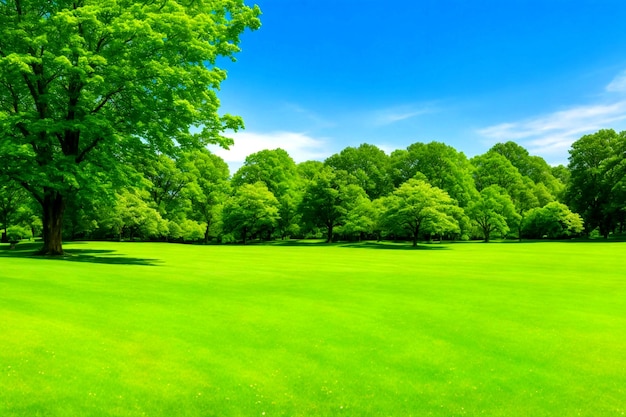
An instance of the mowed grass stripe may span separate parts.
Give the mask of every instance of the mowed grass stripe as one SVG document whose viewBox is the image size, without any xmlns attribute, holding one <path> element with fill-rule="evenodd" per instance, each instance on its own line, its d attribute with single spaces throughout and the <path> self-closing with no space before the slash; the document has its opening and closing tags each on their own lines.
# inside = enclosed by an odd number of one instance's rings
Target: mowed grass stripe
<svg viewBox="0 0 626 417">
<path fill-rule="evenodd" d="M 534 415 L 622 415 L 626 410 L 626 273 L 623 243 L 571 243 L 433 244 L 414 251 L 396 244 L 316 245 L 192 246 L 167 244 L 94 242 L 69 244 L 70 260 L 29 259 L 4 250 L 0 255 L 0 416 L 119 415 L 123 416 L 354 415 L 436 415 Z"/>
</svg>

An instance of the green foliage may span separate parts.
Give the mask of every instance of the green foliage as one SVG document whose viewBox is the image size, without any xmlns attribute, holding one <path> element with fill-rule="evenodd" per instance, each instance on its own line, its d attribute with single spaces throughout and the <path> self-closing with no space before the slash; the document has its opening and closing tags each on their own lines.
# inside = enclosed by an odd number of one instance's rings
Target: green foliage
<svg viewBox="0 0 626 417">
<path fill-rule="evenodd" d="M 207 243 L 211 236 L 216 237 L 221 234 L 221 215 L 224 202 L 230 193 L 229 174 L 228 165 L 219 157 L 204 149 L 183 153 L 181 164 L 184 170 L 193 178 L 193 182 L 186 184 L 186 197 L 190 200 L 191 210 L 189 216 L 193 219 L 206 224 L 203 240 Z"/>
<path fill-rule="evenodd" d="M 424 179 L 432 185 L 445 191 L 463 207 L 477 194 L 471 173 L 473 168 L 462 152 L 457 152 L 454 148 L 439 142 L 431 142 L 427 144 L 414 143 L 405 150 L 394 151 L 391 155 L 392 176 L 394 185 L 397 187 L 420 173 L 424 176 Z"/>
<path fill-rule="evenodd" d="M 521 217 L 516 211 L 515 207 L 510 197 L 505 190 L 497 185 L 491 185 L 481 190 L 478 200 L 472 200 L 466 210 L 467 214 L 480 229 L 486 242 L 489 242 L 492 233 L 497 232 L 502 236 L 506 236 L 512 225 L 520 223 Z"/>
<path fill-rule="evenodd" d="M 496 185 L 507 192 L 512 199 L 515 199 L 519 192 L 525 188 L 524 180 L 518 169 L 504 156 L 494 151 L 488 151 L 487 153 L 472 158 L 471 162 L 475 169 L 473 174 L 477 190 L 481 191 L 489 186 Z"/>
<path fill-rule="evenodd" d="M 561 195 L 565 187 L 566 180 L 562 180 L 554 175 L 554 170 L 547 163 L 544 159 L 538 156 L 531 156 L 526 149 L 513 142 L 510 141 L 505 143 L 499 143 L 493 146 L 490 151 L 497 152 L 509 160 L 514 167 L 516 167 L 522 176 L 527 177 L 535 184 L 543 184 L 553 197 L 557 197 Z M 567 175 L 561 171 L 560 176 Z"/>
<path fill-rule="evenodd" d="M 561 181 L 561 183 L 565 185 L 569 183 L 571 173 L 567 167 L 561 164 L 562 165 L 554 166 L 551 169 L 551 170 L 554 177 Z"/>
<path fill-rule="evenodd" d="M 416 143 L 387 157 L 380 149 L 370 145 L 347 149 L 329 158 L 326 163 L 311 160 L 297 165 L 283 149 L 267 150 L 250 155 L 230 182 L 228 164 L 204 148 L 187 150 L 174 155 L 143 153 L 132 157 L 133 164 L 124 169 L 125 174 L 108 183 L 105 178 L 114 179 L 86 164 L 96 185 L 85 185 L 66 192 L 60 205 L 65 217 L 65 238 L 105 238 L 118 237 L 183 241 L 197 241 L 199 227 L 203 228 L 202 240 L 223 242 L 244 240 L 243 229 L 233 224 L 233 202 L 229 203 L 229 221 L 225 223 L 223 216 L 226 203 L 242 186 L 262 183 L 278 202 L 278 212 L 264 225 L 245 229 L 245 238 L 325 237 L 328 242 L 338 239 L 357 240 L 384 236 L 419 238 L 432 235 L 455 239 L 466 239 L 482 235 L 487 239 L 494 232 L 502 236 L 566 236 L 578 234 L 579 226 L 548 232 L 538 219 L 548 217 L 536 208 L 556 207 L 563 194 L 559 192 L 560 179 L 569 179 L 567 196 L 571 207 L 583 215 L 587 234 L 598 228 L 603 236 L 626 229 L 626 132 L 601 131 L 582 138 L 573 147 L 570 169 L 565 167 L 546 168 L 545 161 L 528 155 L 526 150 L 511 142 L 494 146 L 491 150 L 468 161 L 463 154 L 441 143 Z M 453 200 L 449 214 L 457 226 L 438 228 L 427 222 L 415 234 L 399 222 L 390 221 L 384 214 L 397 205 L 398 190 L 409 187 L 417 181 L 444 191 Z M 0 169 L 0 222 L 0 228 L 14 224 L 28 225 L 40 234 L 45 217 L 33 199 Z M 360 184 L 366 185 L 375 196 L 383 174 L 383 166 L 387 168 L 387 177 L 401 182 L 395 192 L 372 201 Z M 371 171 L 376 180 L 367 178 L 366 169 Z M 345 166 L 352 171 L 337 169 L 332 166 Z M 479 194 L 474 186 L 474 178 L 481 190 Z"/>
<path fill-rule="evenodd" d="M 0 227 L 6 232 L 9 227 L 23 221 L 31 212 L 30 207 L 31 199 L 28 194 L 22 187 L 5 177 L 0 176 Z"/>
<path fill-rule="evenodd" d="M 441 234 L 450 232 L 455 233 L 460 231 L 458 222 L 455 215 L 462 211 L 451 197 L 444 191 L 421 180 L 411 179 L 404 183 L 388 197 L 383 200 L 384 211 L 382 212 L 380 221 L 383 229 L 391 233 L 403 235 L 407 232 L 412 238 L 413 246 L 416 246 L 420 233 Z"/>
<path fill-rule="evenodd" d="M 356 237 L 359 241 L 365 236 L 370 235 L 374 230 L 376 215 L 375 210 L 370 200 L 363 189 L 359 186 L 355 184 L 351 184 L 346 187 L 345 191 L 347 200 L 352 202 L 347 211 L 343 219 L 342 224 L 336 228 L 336 232 L 341 235 L 348 238 Z"/>
<path fill-rule="evenodd" d="M 205 227 L 197 222 L 189 219 L 185 219 L 181 221 L 167 221 L 168 238 L 173 240 L 188 241 L 198 241 L 204 238 Z"/>
<path fill-rule="evenodd" d="M 313 180 L 317 173 L 321 171 L 325 164 L 319 161 L 310 160 L 297 164 L 297 170 L 299 178 L 305 182 Z"/>
<path fill-rule="evenodd" d="M 248 238 L 259 234 L 265 231 L 269 237 L 277 223 L 279 216 L 279 202 L 273 194 L 263 182 L 257 182 L 253 184 L 244 184 L 236 189 L 235 194 L 225 202 L 222 215 L 224 232 L 233 234 L 246 244 Z"/>
<path fill-rule="evenodd" d="M 263 182 L 279 201 L 280 205 L 280 217 L 277 225 L 279 235 L 283 238 L 299 231 L 297 209 L 300 199 L 301 183 L 295 163 L 288 153 L 281 148 L 273 150 L 264 150 L 247 156 L 243 165 L 235 174 L 231 182 L 233 187 L 238 187 L 244 184 L 253 184 L 257 182 Z"/>
<path fill-rule="evenodd" d="M 132 240 L 136 237 L 145 238 L 155 238 L 169 235 L 169 231 L 168 222 L 162 218 L 158 211 L 149 205 L 146 201 L 149 197 L 147 191 L 138 189 L 124 189 L 117 196 L 116 203 L 112 210 L 107 210 L 103 218 L 102 226 L 111 229 L 115 234 L 121 238 L 125 236 Z M 179 226 L 175 225 L 172 233 L 177 234 Z"/>
<path fill-rule="evenodd" d="M 297 178 L 297 173 L 296 164 L 286 151 L 279 148 L 272 150 L 264 150 L 251 154 L 247 156 L 243 165 L 234 175 L 232 179 L 232 183 L 233 187 L 238 187 L 244 184 L 253 184 L 257 182 L 263 182 L 272 193 L 278 198 L 282 197 L 288 190 L 292 189 L 296 186 Z"/>
<path fill-rule="evenodd" d="M 151 202 L 163 218 L 169 219 L 180 218 L 184 218 L 186 213 L 190 208 L 190 204 L 189 199 L 185 196 L 187 188 L 191 187 L 195 180 L 195 176 L 189 172 L 181 170 L 179 162 L 165 155 L 162 154 L 154 156 L 150 155 L 144 161 L 142 165 L 139 169 L 142 174 L 149 184 L 147 187 Z"/>
<path fill-rule="evenodd" d="M 352 174 L 351 182 L 361 187 L 372 200 L 388 194 L 392 191 L 393 187 L 389 173 L 390 158 L 384 152 L 374 145 L 366 144 L 361 144 L 358 148 L 350 147 L 345 148 L 339 153 L 333 155 L 326 159 L 324 163 L 337 171 L 341 170 Z"/>
<path fill-rule="evenodd" d="M 32 237 L 32 233 L 30 228 L 24 226 L 18 225 L 8 226 L 6 233 L 7 233 L 7 238 L 9 242 L 15 242 L 23 239 Z"/>
<path fill-rule="evenodd" d="M 552 239 L 557 239 L 579 235 L 584 230 L 583 221 L 579 214 L 571 212 L 567 206 L 561 203 L 556 202 L 552 202 L 541 208 L 532 209 L 523 220 L 523 231 L 525 236 L 531 238 L 537 238 L 546 237 Z"/>
<path fill-rule="evenodd" d="M 105 1 L 84 0 L 80 2 L 8 1 L 0 2 L 0 102 L 0 154 L 5 172 L 27 189 L 42 206 L 44 230 L 44 253 L 62 254 L 60 237 L 65 198 L 72 191 L 104 185 L 111 181 L 124 181 L 137 155 L 162 153 L 173 156 L 179 147 L 187 149 L 200 148 L 211 142 L 227 146 L 232 142 L 221 134 L 225 129 L 239 129 L 243 124 L 241 118 L 218 114 L 219 101 L 216 93 L 226 76 L 226 72 L 214 65 L 218 57 L 233 57 L 238 50 L 239 36 L 246 28 L 257 29 L 260 25 L 258 7 L 248 7 L 241 1 L 224 0 L 181 2 L 173 0 L 162 2 Z"/>
<path fill-rule="evenodd" d="M 575 211 L 581 214 L 585 222 L 585 229 L 589 232 L 597 227 L 603 237 L 608 237 L 609 233 L 614 229 L 618 221 L 624 222 L 624 208 L 626 204 L 624 185 L 626 181 L 626 131 L 617 134 L 614 130 L 601 130 L 596 133 L 584 136 L 574 143 L 570 151 L 569 168 L 571 175 L 566 197 L 569 206 Z"/>
<path fill-rule="evenodd" d="M 307 182 L 299 209 L 303 222 L 309 230 L 317 227 L 326 229 L 326 239 L 328 243 L 332 242 L 336 227 L 344 224 L 349 213 L 358 205 L 362 198 L 366 198 L 365 191 L 357 185 L 348 183 L 349 174 L 344 171 L 335 172 L 331 167 L 325 166 L 316 173 L 312 180 Z"/>
</svg>

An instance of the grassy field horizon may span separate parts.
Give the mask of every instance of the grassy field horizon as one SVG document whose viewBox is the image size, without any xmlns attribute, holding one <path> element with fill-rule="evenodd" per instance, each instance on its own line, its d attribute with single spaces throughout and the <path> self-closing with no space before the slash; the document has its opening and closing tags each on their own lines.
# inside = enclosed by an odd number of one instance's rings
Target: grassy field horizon
<svg viewBox="0 0 626 417">
<path fill-rule="evenodd" d="M 65 259 L 30 257 L 34 244 L 19 244 L 14 251 L 0 245 L 0 416 L 382 416 L 579 416 L 623 416 L 626 412 L 626 245 L 618 242 L 565 242 L 449 243 L 422 245 L 413 250 L 410 245 L 372 242 L 327 245 L 290 243 L 208 246 L 155 243 L 75 242 L 64 245 L 71 255 Z"/>
</svg>

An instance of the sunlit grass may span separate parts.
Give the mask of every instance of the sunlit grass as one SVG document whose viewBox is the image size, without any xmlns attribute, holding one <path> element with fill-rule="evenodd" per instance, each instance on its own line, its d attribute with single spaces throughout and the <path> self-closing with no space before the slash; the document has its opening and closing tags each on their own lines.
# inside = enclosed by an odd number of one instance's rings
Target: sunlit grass
<svg viewBox="0 0 626 417">
<path fill-rule="evenodd" d="M 66 244 L 74 255 L 65 260 L 30 258 L 27 244 L 14 251 L 0 250 L 0 416 L 253 416 L 257 415 L 312 416 L 424 416 L 488 415 L 493 416 L 621 416 L 626 412 L 626 273 L 624 243 L 570 243 L 432 244 L 413 250 L 400 244 L 211 246 L 108 242 Z"/>
</svg>

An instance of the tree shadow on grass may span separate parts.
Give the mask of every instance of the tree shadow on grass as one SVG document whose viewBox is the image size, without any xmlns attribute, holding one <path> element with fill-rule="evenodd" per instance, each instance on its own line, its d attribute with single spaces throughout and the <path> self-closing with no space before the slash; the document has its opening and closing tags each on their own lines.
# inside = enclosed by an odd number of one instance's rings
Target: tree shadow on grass
<svg viewBox="0 0 626 417">
<path fill-rule="evenodd" d="M 7 245 L 0 245 L 0 258 L 20 258 L 38 260 L 48 260 L 89 263 L 127 265 L 157 266 L 161 262 L 157 259 L 128 257 L 123 255 L 116 255 L 114 250 L 90 249 L 65 249 L 66 255 L 60 256 L 43 256 L 35 254 L 41 247 L 41 243 L 30 242 L 28 243 L 19 243 L 12 249 Z"/>
<path fill-rule="evenodd" d="M 612 236 L 607 239 L 601 237 L 595 238 L 581 238 L 559 239 L 527 239 L 525 238 L 520 241 L 518 239 L 514 239 L 490 242 L 491 243 L 517 244 L 522 243 L 522 244 L 541 243 L 567 243 L 571 244 L 582 243 L 592 243 L 596 244 L 605 243 L 622 243 L 626 242 L 626 236 L 618 235 L 620 236 Z"/>
<path fill-rule="evenodd" d="M 347 248 L 386 250 L 410 250 L 414 251 L 425 250 L 448 250 L 449 248 L 440 244 L 419 244 L 413 247 L 411 243 L 401 244 L 394 243 L 372 242 L 363 242 L 357 243 L 342 244 L 338 246 L 345 248 Z"/>
<path fill-rule="evenodd" d="M 331 246 L 335 246 L 338 244 L 332 243 L 328 243 L 323 240 L 319 239 L 313 239 L 311 240 L 281 240 L 269 241 L 261 242 L 262 245 L 276 246 L 304 247 L 308 247 Z"/>
<path fill-rule="evenodd" d="M 448 247 L 438 243 L 430 244 L 419 244 L 415 247 L 409 242 L 396 243 L 394 242 L 375 242 L 371 241 L 355 242 L 350 243 L 342 242 L 327 243 L 323 241 L 315 240 L 310 241 L 304 240 L 287 240 L 283 241 L 279 241 L 267 242 L 263 244 L 274 246 L 303 247 L 337 247 L 346 248 L 367 249 L 390 250 L 444 250 L 449 249 Z"/>
</svg>

